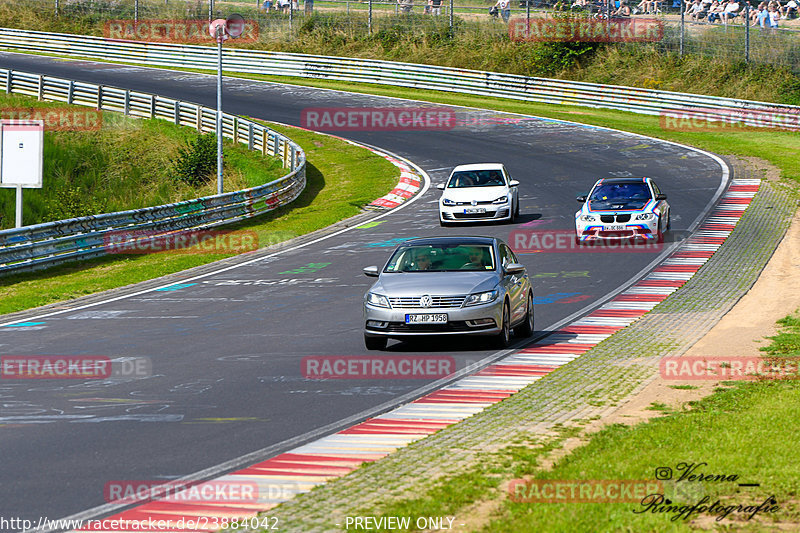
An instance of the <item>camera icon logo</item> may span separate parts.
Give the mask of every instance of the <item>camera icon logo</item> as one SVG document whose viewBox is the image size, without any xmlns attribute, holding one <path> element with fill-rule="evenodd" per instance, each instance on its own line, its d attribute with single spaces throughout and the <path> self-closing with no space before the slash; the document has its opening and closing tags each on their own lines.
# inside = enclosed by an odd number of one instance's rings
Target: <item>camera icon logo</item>
<svg viewBox="0 0 800 533">
<path fill-rule="evenodd" d="M 655 476 L 657 480 L 672 480 L 672 469 L 669 467 L 657 467 L 655 470 Z"/>
</svg>

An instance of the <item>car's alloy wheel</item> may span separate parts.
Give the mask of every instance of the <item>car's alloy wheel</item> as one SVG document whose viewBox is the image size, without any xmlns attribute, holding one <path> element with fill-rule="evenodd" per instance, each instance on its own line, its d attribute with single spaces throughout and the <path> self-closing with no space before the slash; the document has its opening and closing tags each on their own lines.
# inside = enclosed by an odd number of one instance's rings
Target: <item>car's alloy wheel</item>
<svg viewBox="0 0 800 533">
<path fill-rule="evenodd" d="M 515 333 L 522 338 L 528 338 L 533 334 L 534 328 L 534 314 L 532 300 L 532 295 L 529 293 L 527 300 L 525 318 L 522 324 L 516 328 Z"/>
<path fill-rule="evenodd" d="M 670 230 L 671 228 L 671 212 L 668 211 L 667 217 L 667 221 L 666 230 Z"/>
<path fill-rule="evenodd" d="M 386 337 L 374 337 L 365 335 L 364 338 L 365 345 L 368 350 L 383 350 L 386 348 L 388 340 Z"/>
<path fill-rule="evenodd" d="M 501 330 L 497 336 L 496 341 L 497 345 L 502 348 L 508 347 L 511 342 L 511 338 L 510 317 L 508 304 L 504 303 L 501 328 Z"/>
</svg>

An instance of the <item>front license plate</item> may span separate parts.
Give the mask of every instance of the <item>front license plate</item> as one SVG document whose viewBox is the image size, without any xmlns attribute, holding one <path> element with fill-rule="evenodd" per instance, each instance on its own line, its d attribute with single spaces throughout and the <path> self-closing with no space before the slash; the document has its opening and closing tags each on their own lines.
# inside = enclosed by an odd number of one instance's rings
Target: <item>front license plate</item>
<svg viewBox="0 0 800 533">
<path fill-rule="evenodd" d="M 405 324 L 443 324 L 448 322 L 448 314 L 405 314 Z"/>
<path fill-rule="evenodd" d="M 623 231 L 627 228 L 626 227 L 625 225 L 607 225 L 603 227 L 605 231 Z"/>
<path fill-rule="evenodd" d="M 486 212 L 486 208 L 465 208 L 464 213 L 467 214 L 482 214 Z"/>
</svg>

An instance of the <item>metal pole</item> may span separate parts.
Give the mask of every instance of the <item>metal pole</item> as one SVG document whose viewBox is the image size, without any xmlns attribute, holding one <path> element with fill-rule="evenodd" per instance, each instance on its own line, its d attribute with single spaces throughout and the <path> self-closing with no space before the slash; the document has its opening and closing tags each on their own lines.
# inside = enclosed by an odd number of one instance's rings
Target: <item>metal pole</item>
<svg viewBox="0 0 800 533">
<path fill-rule="evenodd" d="M 210 21 L 214 20 L 213 14 L 214 8 L 214 0 L 209 0 L 209 4 L 208 19 Z"/>
<path fill-rule="evenodd" d="M 293 8 L 294 0 L 290 0 L 289 5 L 290 9 L 289 11 L 289 15 L 290 29 L 292 28 L 293 20 Z"/>
<path fill-rule="evenodd" d="M 750 40 L 749 22 L 750 18 L 750 5 L 747 0 L 745 3 L 745 62 L 747 63 L 749 62 Z"/>
<path fill-rule="evenodd" d="M 452 35 L 454 24 L 454 0 L 450 0 L 449 9 L 449 26 L 451 34 L 452 37 Z"/>
<path fill-rule="evenodd" d="M 138 24 L 139 3 L 139 0 L 134 0 L 134 24 Z"/>
<path fill-rule="evenodd" d="M 59 0 L 55 0 L 55 16 L 58 17 L 59 15 Z"/>
<path fill-rule="evenodd" d="M 217 194 L 223 194 L 223 147 L 222 136 L 223 132 L 222 127 L 222 34 L 223 30 L 221 26 L 216 30 L 218 43 L 218 64 L 217 87 L 217 121 L 216 125 L 217 145 Z"/>
<path fill-rule="evenodd" d="M 372 25 L 373 7 L 372 0 L 369 0 L 368 5 L 368 32 L 371 36 L 372 30 Z"/>
<path fill-rule="evenodd" d="M 15 225 L 16 228 L 22 228 L 22 218 L 23 196 L 23 190 L 21 186 L 16 186 L 16 202 Z"/>
<path fill-rule="evenodd" d="M 679 54 L 682 58 L 684 54 L 684 44 L 685 22 L 685 9 L 682 3 L 681 8 L 680 15 L 680 35 Z"/>
<path fill-rule="evenodd" d="M 530 35 L 530 4 L 531 0 L 526 0 L 526 40 L 529 39 Z"/>
</svg>

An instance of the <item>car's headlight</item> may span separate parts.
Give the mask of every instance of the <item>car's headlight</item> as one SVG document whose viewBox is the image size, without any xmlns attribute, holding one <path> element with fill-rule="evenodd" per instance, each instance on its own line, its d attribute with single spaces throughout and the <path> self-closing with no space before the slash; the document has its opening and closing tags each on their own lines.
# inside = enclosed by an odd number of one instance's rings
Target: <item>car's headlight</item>
<svg viewBox="0 0 800 533">
<path fill-rule="evenodd" d="M 651 220 L 656 216 L 652 213 L 644 213 L 636 215 L 636 216 L 634 220 Z"/>
<path fill-rule="evenodd" d="M 494 204 L 503 204 L 508 202 L 508 197 L 506 196 L 501 196 L 503 197 L 499 197 L 492 202 Z"/>
<path fill-rule="evenodd" d="M 596 222 L 597 220 L 595 216 L 593 215 L 581 215 L 579 219 L 583 222 Z"/>
<path fill-rule="evenodd" d="M 442 199 L 442 204 L 446 206 L 455 206 L 456 204 L 456 202 L 445 198 Z"/>
<path fill-rule="evenodd" d="M 379 294 L 373 293 L 368 293 L 366 297 L 366 301 L 371 305 L 379 307 L 389 308 L 390 306 L 388 300 L 385 296 Z"/>
<path fill-rule="evenodd" d="M 488 303 L 493 301 L 497 299 L 499 294 L 499 290 L 494 290 L 485 292 L 472 294 L 468 295 L 466 299 L 464 304 L 465 306 L 478 305 Z"/>
</svg>

